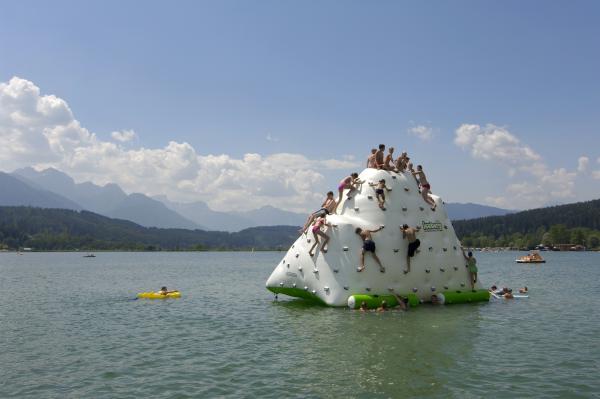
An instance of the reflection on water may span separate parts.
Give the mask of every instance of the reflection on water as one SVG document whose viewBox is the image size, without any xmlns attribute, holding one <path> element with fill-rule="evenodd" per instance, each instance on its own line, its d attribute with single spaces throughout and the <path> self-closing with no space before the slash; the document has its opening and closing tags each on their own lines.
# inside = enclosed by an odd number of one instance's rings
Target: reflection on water
<svg viewBox="0 0 600 399">
<path fill-rule="evenodd" d="M 30 254 L 0 254 L 0 290 L 19 294 L 6 296 L 0 303 L 1 336 L 0 353 L 0 375 L 4 397 L 89 397 L 100 398 L 154 396 L 183 397 L 441 397 L 480 397 L 503 394 L 519 397 L 588 397 L 600 391 L 597 375 L 600 356 L 600 329 L 597 322 L 600 282 L 600 254 L 548 254 L 545 266 L 514 265 L 515 253 L 479 254 L 480 277 L 486 285 L 530 286 L 530 299 L 443 307 L 421 306 L 408 312 L 364 312 L 319 306 L 280 295 L 277 302 L 264 287 L 264 282 L 279 259 L 280 253 L 100 253 L 96 259 L 83 259 L 80 254 Z M 182 290 L 181 300 L 153 301 L 133 299 L 137 292 L 156 289 L 162 285 Z"/>
</svg>

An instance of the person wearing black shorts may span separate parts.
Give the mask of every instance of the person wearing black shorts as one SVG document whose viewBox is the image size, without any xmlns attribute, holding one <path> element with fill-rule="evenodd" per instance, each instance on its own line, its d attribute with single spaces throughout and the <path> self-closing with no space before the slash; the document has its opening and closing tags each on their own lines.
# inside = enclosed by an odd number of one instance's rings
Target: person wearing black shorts
<svg viewBox="0 0 600 399">
<path fill-rule="evenodd" d="M 404 272 L 405 274 L 410 272 L 410 260 L 415 254 L 420 245 L 420 240 L 416 238 L 416 234 L 420 229 L 420 227 L 410 227 L 405 223 L 400 229 L 403 235 L 403 239 L 408 239 L 407 260 L 407 268 Z"/>
<path fill-rule="evenodd" d="M 357 272 L 362 272 L 365 268 L 364 260 L 366 252 L 370 252 L 375 260 L 379 266 L 382 273 L 385 272 L 385 268 L 384 268 L 375 252 L 376 251 L 376 247 L 371 235 L 371 234 L 379 231 L 384 228 L 383 224 L 382 226 L 375 230 L 364 230 L 359 227 L 356 228 L 355 232 L 360 236 L 363 241 L 363 245 L 361 250 L 360 259 L 360 265 L 357 269 Z"/>
</svg>

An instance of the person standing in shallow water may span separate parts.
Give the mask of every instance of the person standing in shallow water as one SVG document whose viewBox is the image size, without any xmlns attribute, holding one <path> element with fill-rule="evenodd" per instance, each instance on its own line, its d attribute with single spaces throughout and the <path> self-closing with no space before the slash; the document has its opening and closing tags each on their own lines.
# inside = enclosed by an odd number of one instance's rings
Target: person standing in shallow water
<svg viewBox="0 0 600 399">
<path fill-rule="evenodd" d="M 407 268 L 404 272 L 405 274 L 410 272 L 410 259 L 414 256 L 416 251 L 420 245 L 420 240 L 416 238 L 416 234 L 420 229 L 420 227 L 410 227 L 405 223 L 400 229 L 403 235 L 403 239 L 408 239 L 407 260 Z"/>
<path fill-rule="evenodd" d="M 468 271 L 470 276 L 470 279 L 471 289 L 474 290 L 474 286 L 477 281 L 477 276 L 478 270 L 476 264 L 476 260 L 474 257 L 472 252 L 470 251 L 466 255 L 464 248 L 461 247 L 463 255 L 463 256 L 467 262 Z"/>
<path fill-rule="evenodd" d="M 382 273 L 386 271 L 375 252 L 376 248 L 375 244 L 372 238 L 371 234 L 379 231 L 385 227 L 382 224 L 378 229 L 374 230 L 363 230 L 359 227 L 356 228 L 355 233 L 359 235 L 363 241 L 363 246 L 361 250 L 360 259 L 360 265 L 357 269 L 357 272 L 362 272 L 365 268 L 364 260 L 365 256 L 365 252 L 371 252 L 372 256 L 379 266 Z"/>
</svg>

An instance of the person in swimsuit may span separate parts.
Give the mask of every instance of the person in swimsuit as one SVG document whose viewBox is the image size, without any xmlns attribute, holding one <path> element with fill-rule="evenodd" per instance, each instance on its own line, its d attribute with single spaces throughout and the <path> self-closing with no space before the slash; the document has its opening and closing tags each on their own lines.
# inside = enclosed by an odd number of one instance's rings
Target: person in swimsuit
<svg viewBox="0 0 600 399">
<path fill-rule="evenodd" d="M 385 179 L 381 179 L 378 183 L 369 183 L 370 186 L 375 187 L 376 197 L 378 201 L 380 209 L 384 210 L 385 211 L 386 210 L 385 205 L 385 191 L 383 190 L 392 191 L 392 189 L 387 187 L 386 184 Z"/>
<path fill-rule="evenodd" d="M 420 227 L 410 227 L 406 224 L 399 228 L 402 232 L 403 238 L 408 240 L 407 258 L 407 269 L 403 270 L 405 274 L 410 272 L 410 258 L 414 256 L 416 252 L 420 245 L 420 240 L 416 238 L 416 234 L 420 229 Z"/>
<path fill-rule="evenodd" d="M 367 168 L 377 168 L 376 157 L 377 149 L 373 148 L 367 160 Z"/>
<path fill-rule="evenodd" d="M 334 198 L 334 194 L 331 190 L 327 194 L 326 198 L 322 204 L 320 209 L 310 215 L 304 225 L 299 231 L 301 233 L 306 233 L 308 228 L 313 222 L 317 217 L 322 216 L 328 215 L 334 212 L 336 206 L 336 202 Z"/>
<path fill-rule="evenodd" d="M 323 243 L 320 250 L 324 253 L 327 253 L 327 249 L 325 248 L 327 244 L 330 239 L 330 237 L 321 230 L 321 226 L 327 226 L 331 228 L 332 224 L 328 223 L 325 216 L 319 216 L 314 223 L 311 229 L 314 237 L 315 242 L 309 250 L 309 254 L 311 257 L 314 256 L 313 250 L 319 245 L 319 236 L 323 237 Z"/>
<path fill-rule="evenodd" d="M 360 311 L 362 312 L 369 311 L 368 305 L 367 305 L 366 301 L 362 301 L 360 307 Z"/>
<path fill-rule="evenodd" d="M 177 292 L 177 290 L 168 290 L 166 286 L 163 286 L 157 293 L 161 295 L 166 295 L 172 293 Z"/>
<path fill-rule="evenodd" d="M 462 253 L 467 263 L 469 273 L 470 277 L 470 282 L 472 290 L 474 291 L 474 286 L 477 281 L 477 276 L 478 270 L 476 264 L 476 260 L 474 257 L 472 252 L 470 250 L 467 255 L 466 253 L 465 255 L 465 249 L 461 247 Z"/>
<path fill-rule="evenodd" d="M 378 148 L 380 149 L 375 153 L 376 163 L 376 168 L 379 169 L 384 169 L 384 159 L 385 155 L 384 153 L 385 149 L 385 145 L 384 144 L 380 144 Z"/>
<path fill-rule="evenodd" d="M 403 297 L 397 294 L 394 294 L 398 302 L 397 308 L 398 307 L 400 310 L 407 311 L 409 307 L 408 297 Z"/>
<path fill-rule="evenodd" d="M 391 147 L 388 150 L 388 155 L 385 157 L 383 170 L 384 169 L 390 171 L 394 171 L 395 167 L 394 166 L 394 162 L 393 155 L 394 149 L 395 148 Z"/>
<path fill-rule="evenodd" d="M 396 159 L 395 166 L 396 172 L 401 173 L 402 173 L 406 170 L 408 161 L 409 159 L 406 152 L 404 152 Z"/>
<path fill-rule="evenodd" d="M 524 287 L 519 289 L 519 293 L 523 294 L 527 294 L 528 292 L 528 288 L 529 287 L 525 286 Z"/>
<path fill-rule="evenodd" d="M 421 190 L 421 194 L 425 202 L 431 206 L 431 210 L 435 212 L 436 204 L 432 197 L 429 194 L 431 187 L 427 179 L 425 174 L 422 169 L 421 165 L 417 165 L 417 171 L 412 173 L 418 180 L 420 184 Z"/>
<path fill-rule="evenodd" d="M 349 200 L 354 192 L 362 182 L 358 178 L 358 173 L 353 173 L 349 176 L 348 176 L 341 180 L 338 186 L 338 198 L 335 205 L 332 213 L 335 213 L 337 207 L 340 203 L 342 198 L 343 192 L 346 188 L 350 190 L 347 194 Z"/>
<path fill-rule="evenodd" d="M 384 312 L 388 310 L 388 305 L 386 300 L 383 300 L 378 308 L 377 307 L 377 312 Z"/>
<path fill-rule="evenodd" d="M 371 252 L 372 256 L 379 266 L 382 273 L 385 272 L 385 269 L 381 263 L 375 252 L 376 251 L 376 247 L 371 235 L 371 234 L 379 231 L 385 227 L 382 224 L 378 229 L 374 230 L 363 230 L 359 227 L 356 228 L 355 233 L 358 234 L 363 241 L 363 246 L 361 250 L 360 259 L 360 265 L 357 269 L 358 272 L 362 272 L 365 268 L 364 260 L 366 252 Z"/>
</svg>

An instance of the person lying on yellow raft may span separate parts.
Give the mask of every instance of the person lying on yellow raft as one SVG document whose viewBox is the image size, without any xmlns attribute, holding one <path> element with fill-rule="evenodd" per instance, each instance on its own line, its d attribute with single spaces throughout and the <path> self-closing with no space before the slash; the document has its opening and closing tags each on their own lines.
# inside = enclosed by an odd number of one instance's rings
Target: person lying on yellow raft
<svg viewBox="0 0 600 399">
<path fill-rule="evenodd" d="M 137 298 L 156 299 L 179 298 L 182 296 L 178 290 L 168 290 L 166 286 L 163 286 L 159 291 L 155 292 L 144 292 L 137 294 Z"/>
</svg>

